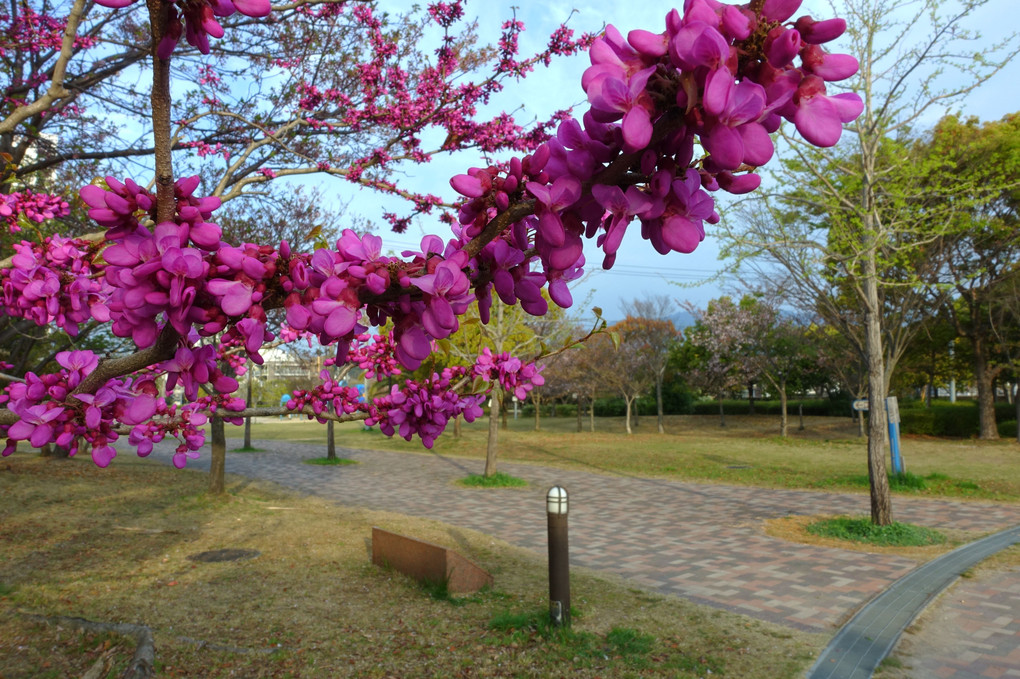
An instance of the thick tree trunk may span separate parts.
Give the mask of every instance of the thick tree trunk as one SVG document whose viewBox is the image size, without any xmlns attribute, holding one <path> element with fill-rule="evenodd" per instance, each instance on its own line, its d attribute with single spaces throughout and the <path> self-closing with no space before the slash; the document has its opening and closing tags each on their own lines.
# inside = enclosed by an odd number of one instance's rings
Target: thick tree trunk
<svg viewBox="0 0 1020 679">
<path fill-rule="evenodd" d="M 458 417 L 454 418 L 453 433 L 454 438 L 461 438 L 461 419 L 458 415 Z"/>
<path fill-rule="evenodd" d="M 631 419 L 633 398 L 631 398 L 626 395 L 624 395 L 625 402 L 626 406 L 625 417 L 625 424 L 626 432 L 628 435 L 632 434 Z"/>
<path fill-rule="evenodd" d="M 719 410 L 720 422 L 720 427 L 726 427 L 724 408 L 723 403 L 723 396 L 721 392 L 718 397 Z"/>
<path fill-rule="evenodd" d="M 243 448 L 247 450 L 252 448 L 251 435 L 251 417 L 246 417 L 244 420 L 244 439 Z M 249 369 L 247 377 L 246 398 L 246 403 L 247 407 L 252 407 L 252 390 L 251 369 Z"/>
<path fill-rule="evenodd" d="M 210 420 L 211 442 L 210 475 L 209 490 L 210 494 L 221 494 L 225 492 L 225 456 L 226 450 L 225 425 L 222 418 L 213 416 Z"/>
<path fill-rule="evenodd" d="M 657 429 L 659 434 L 664 434 L 664 415 L 662 391 L 662 375 L 659 373 L 656 377 L 656 390 L 657 412 Z"/>
<path fill-rule="evenodd" d="M 1015 419 L 1018 424 L 1017 431 L 1017 442 L 1020 443 L 1020 381 L 1018 381 L 1015 387 L 1014 397 L 1015 415 Z"/>
<path fill-rule="evenodd" d="M 803 396 L 798 405 L 798 412 L 799 422 L 798 431 L 804 431 L 805 429 L 803 409 Z"/>
<path fill-rule="evenodd" d="M 785 379 L 780 381 L 779 392 L 780 392 L 781 410 L 781 426 L 780 437 L 786 437 L 788 433 L 787 393 Z"/>
<path fill-rule="evenodd" d="M 335 431 L 334 427 L 335 423 L 333 420 L 327 420 L 326 428 L 327 448 L 327 460 L 337 460 L 335 441 Z"/>
<path fill-rule="evenodd" d="M 588 402 L 589 424 L 590 432 L 593 433 L 595 432 L 595 424 L 594 405 L 594 401 L 595 395 L 593 392 L 590 397 Z"/>
<path fill-rule="evenodd" d="M 877 286 L 877 267 L 875 250 L 871 249 L 866 254 L 863 282 L 866 311 L 865 319 L 869 409 L 867 446 L 872 522 L 877 525 L 890 525 L 893 521 L 890 492 L 885 462 L 886 418 L 884 405 L 885 391 L 884 359 L 881 332 L 880 305 Z"/>
<path fill-rule="evenodd" d="M 59 445 L 46 443 L 40 449 L 40 456 L 49 459 L 69 459 L 70 455 L 70 450 Z"/>
<path fill-rule="evenodd" d="M 754 382 L 748 382 L 749 408 L 748 415 L 754 415 L 755 413 Z"/>
<path fill-rule="evenodd" d="M 577 432 L 580 433 L 583 428 L 582 424 L 583 406 L 583 401 L 579 396 L 576 402 L 576 418 Z"/>
<path fill-rule="evenodd" d="M 484 471 L 484 476 L 489 477 L 496 473 L 496 464 L 498 452 L 498 441 L 499 417 L 502 401 L 502 395 L 500 387 L 494 386 L 492 392 L 492 404 L 490 408 L 488 426 L 488 434 L 486 454 L 486 459 Z"/>
<path fill-rule="evenodd" d="M 978 398 L 979 420 L 979 437 L 984 440 L 994 440 L 999 438 L 995 420 L 994 393 L 994 387 L 993 378 L 989 370 L 986 345 L 982 338 L 976 337 L 971 337 L 971 342 L 973 349 L 973 359 L 972 363 Z"/>
<path fill-rule="evenodd" d="M 532 392 L 532 402 L 534 406 L 535 410 L 534 423 L 534 431 L 540 431 L 541 405 L 541 401 L 540 397 L 535 396 L 534 392 Z"/>
</svg>

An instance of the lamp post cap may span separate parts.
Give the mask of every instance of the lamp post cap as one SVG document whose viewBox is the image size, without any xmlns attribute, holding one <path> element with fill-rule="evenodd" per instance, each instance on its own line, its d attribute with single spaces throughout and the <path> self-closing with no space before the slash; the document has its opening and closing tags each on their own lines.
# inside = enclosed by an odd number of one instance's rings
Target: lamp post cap
<svg viewBox="0 0 1020 679">
<path fill-rule="evenodd" d="M 566 514 L 568 510 L 568 493 L 564 487 L 557 485 L 549 489 L 547 496 L 547 511 L 551 514 Z"/>
</svg>

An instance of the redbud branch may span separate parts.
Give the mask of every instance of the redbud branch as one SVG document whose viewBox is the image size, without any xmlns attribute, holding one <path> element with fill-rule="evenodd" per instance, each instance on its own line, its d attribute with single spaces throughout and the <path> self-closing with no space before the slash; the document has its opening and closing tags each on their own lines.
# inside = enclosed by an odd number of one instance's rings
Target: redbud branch
<svg viewBox="0 0 1020 679">
<path fill-rule="evenodd" d="M 296 414 L 312 416 L 317 418 L 339 422 L 359 421 L 368 418 L 368 413 L 364 412 L 346 413 L 337 415 L 324 410 L 317 414 L 309 404 L 301 409 L 289 409 L 284 406 L 278 406 L 247 408 L 242 411 L 229 411 L 221 409 L 217 409 L 216 415 L 225 418 L 250 417 L 267 417 Z"/>
<path fill-rule="evenodd" d="M 52 107 L 53 103 L 58 100 L 72 95 L 64 86 L 67 63 L 73 55 L 74 47 L 74 42 L 80 22 L 84 15 L 86 0 L 76 0 L 70 11 L 63 35 L 60 53 L 53 70 L 53 76 L 46 93 L 30 104 L 16 108 L 9 116 L 0 122 L 0 135 L 11 133 L 23 121 Z"/>
<path fill-rule="evenodd" d="M 157 53 L 159 45 L 167 30 L 169 5 L 162 0 L 147 0 L 150 17 L 150 25 L 152 38 L 153 84 L 151 96 L 153 130 L 155 150 L 155 179 L 157 187 L 157 196 L 156 223 L 172 221 L 176 212 L 172 159 L 171 126 L 170 60 L 160 58 Z"/>
<path fill-rule="evenodd" d="M 133 354 L 119 358 L 101 360 L 97 368 L 83 379 L 81 383 L 70 394 L 93 393 L 111 379 L 135 372 L 173 357 L 180 336 L 171 326 L 167 325 L 162 329 L 154 345 Z"/>
</svg>

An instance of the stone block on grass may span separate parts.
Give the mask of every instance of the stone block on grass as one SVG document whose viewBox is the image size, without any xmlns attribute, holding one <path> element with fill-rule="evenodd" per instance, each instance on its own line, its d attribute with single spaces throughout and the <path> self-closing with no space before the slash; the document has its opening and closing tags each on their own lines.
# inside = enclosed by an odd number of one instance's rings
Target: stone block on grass
<svg viewBox="0 0 1020 679">
<path fill-rule="evenodd" d="M 452 594 L 469 594 L 494 583 L 491 575 L 453 550 L 431 543 L 373 527 L 372 538 L 372 560 L 374 564 L 392 568 L 421 582 L 447 582 L 447 591 Z"/>
</svg>

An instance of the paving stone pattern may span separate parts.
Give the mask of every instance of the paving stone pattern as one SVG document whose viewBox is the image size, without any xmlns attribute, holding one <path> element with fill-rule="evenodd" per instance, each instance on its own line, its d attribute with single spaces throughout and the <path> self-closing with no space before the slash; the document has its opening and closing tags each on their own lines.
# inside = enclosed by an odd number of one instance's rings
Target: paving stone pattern
<svg viewBox="0 0 1020 679">
<path fill-rule="evenodd" d="M 810 632 L 832 632 L 859 607 L 918 564 L 906 558 L 794 544 L 763 535 L 762 520 L 805 513 L 869 513 L 868 496 L 685 483 L 605 473 L 560 470 L 528 465 L 501 464 L 500 469 L 531 482 L 527 489 L 467 489 L 453 483 L 469 473 L 481 473 L 483 461 L 444 457 L 436 454 L 406 454 L 338 449 L 338 454 L 359 461 L 358 465 L 327 467 L 300 464 L 302 459 L 322 456 L 322 447 L 278 442 L 262 442 L 271 453 L 227 454 L 227 472 L 271 481 L 342 504 L 422 516 L 487 533 L 542 554 L 546 549 L 545 490 L 557 483 L 570 492 L 570 549 L 573 564 L 615 573 L 650 589 Z M 1020 524 L 1020 506 L 897 498 L 894 505 L 896 519 L 933 527 L 989 532 Z M 168 461 L 170 445 L 158 446 L 156 456 Z M 188 466 L 208 468 L 208 453 Z"/>
<path fill-rule="evenodd" d="M 986 573 L 977 578 L 961 579 L 924 613 L 920 621 L 903 636 L 895 654 L 905 667 L 900 676 L 916 679 L 949 679 L 1020 678 L 1020 568 L 994 573 Z"/>
</svg>

